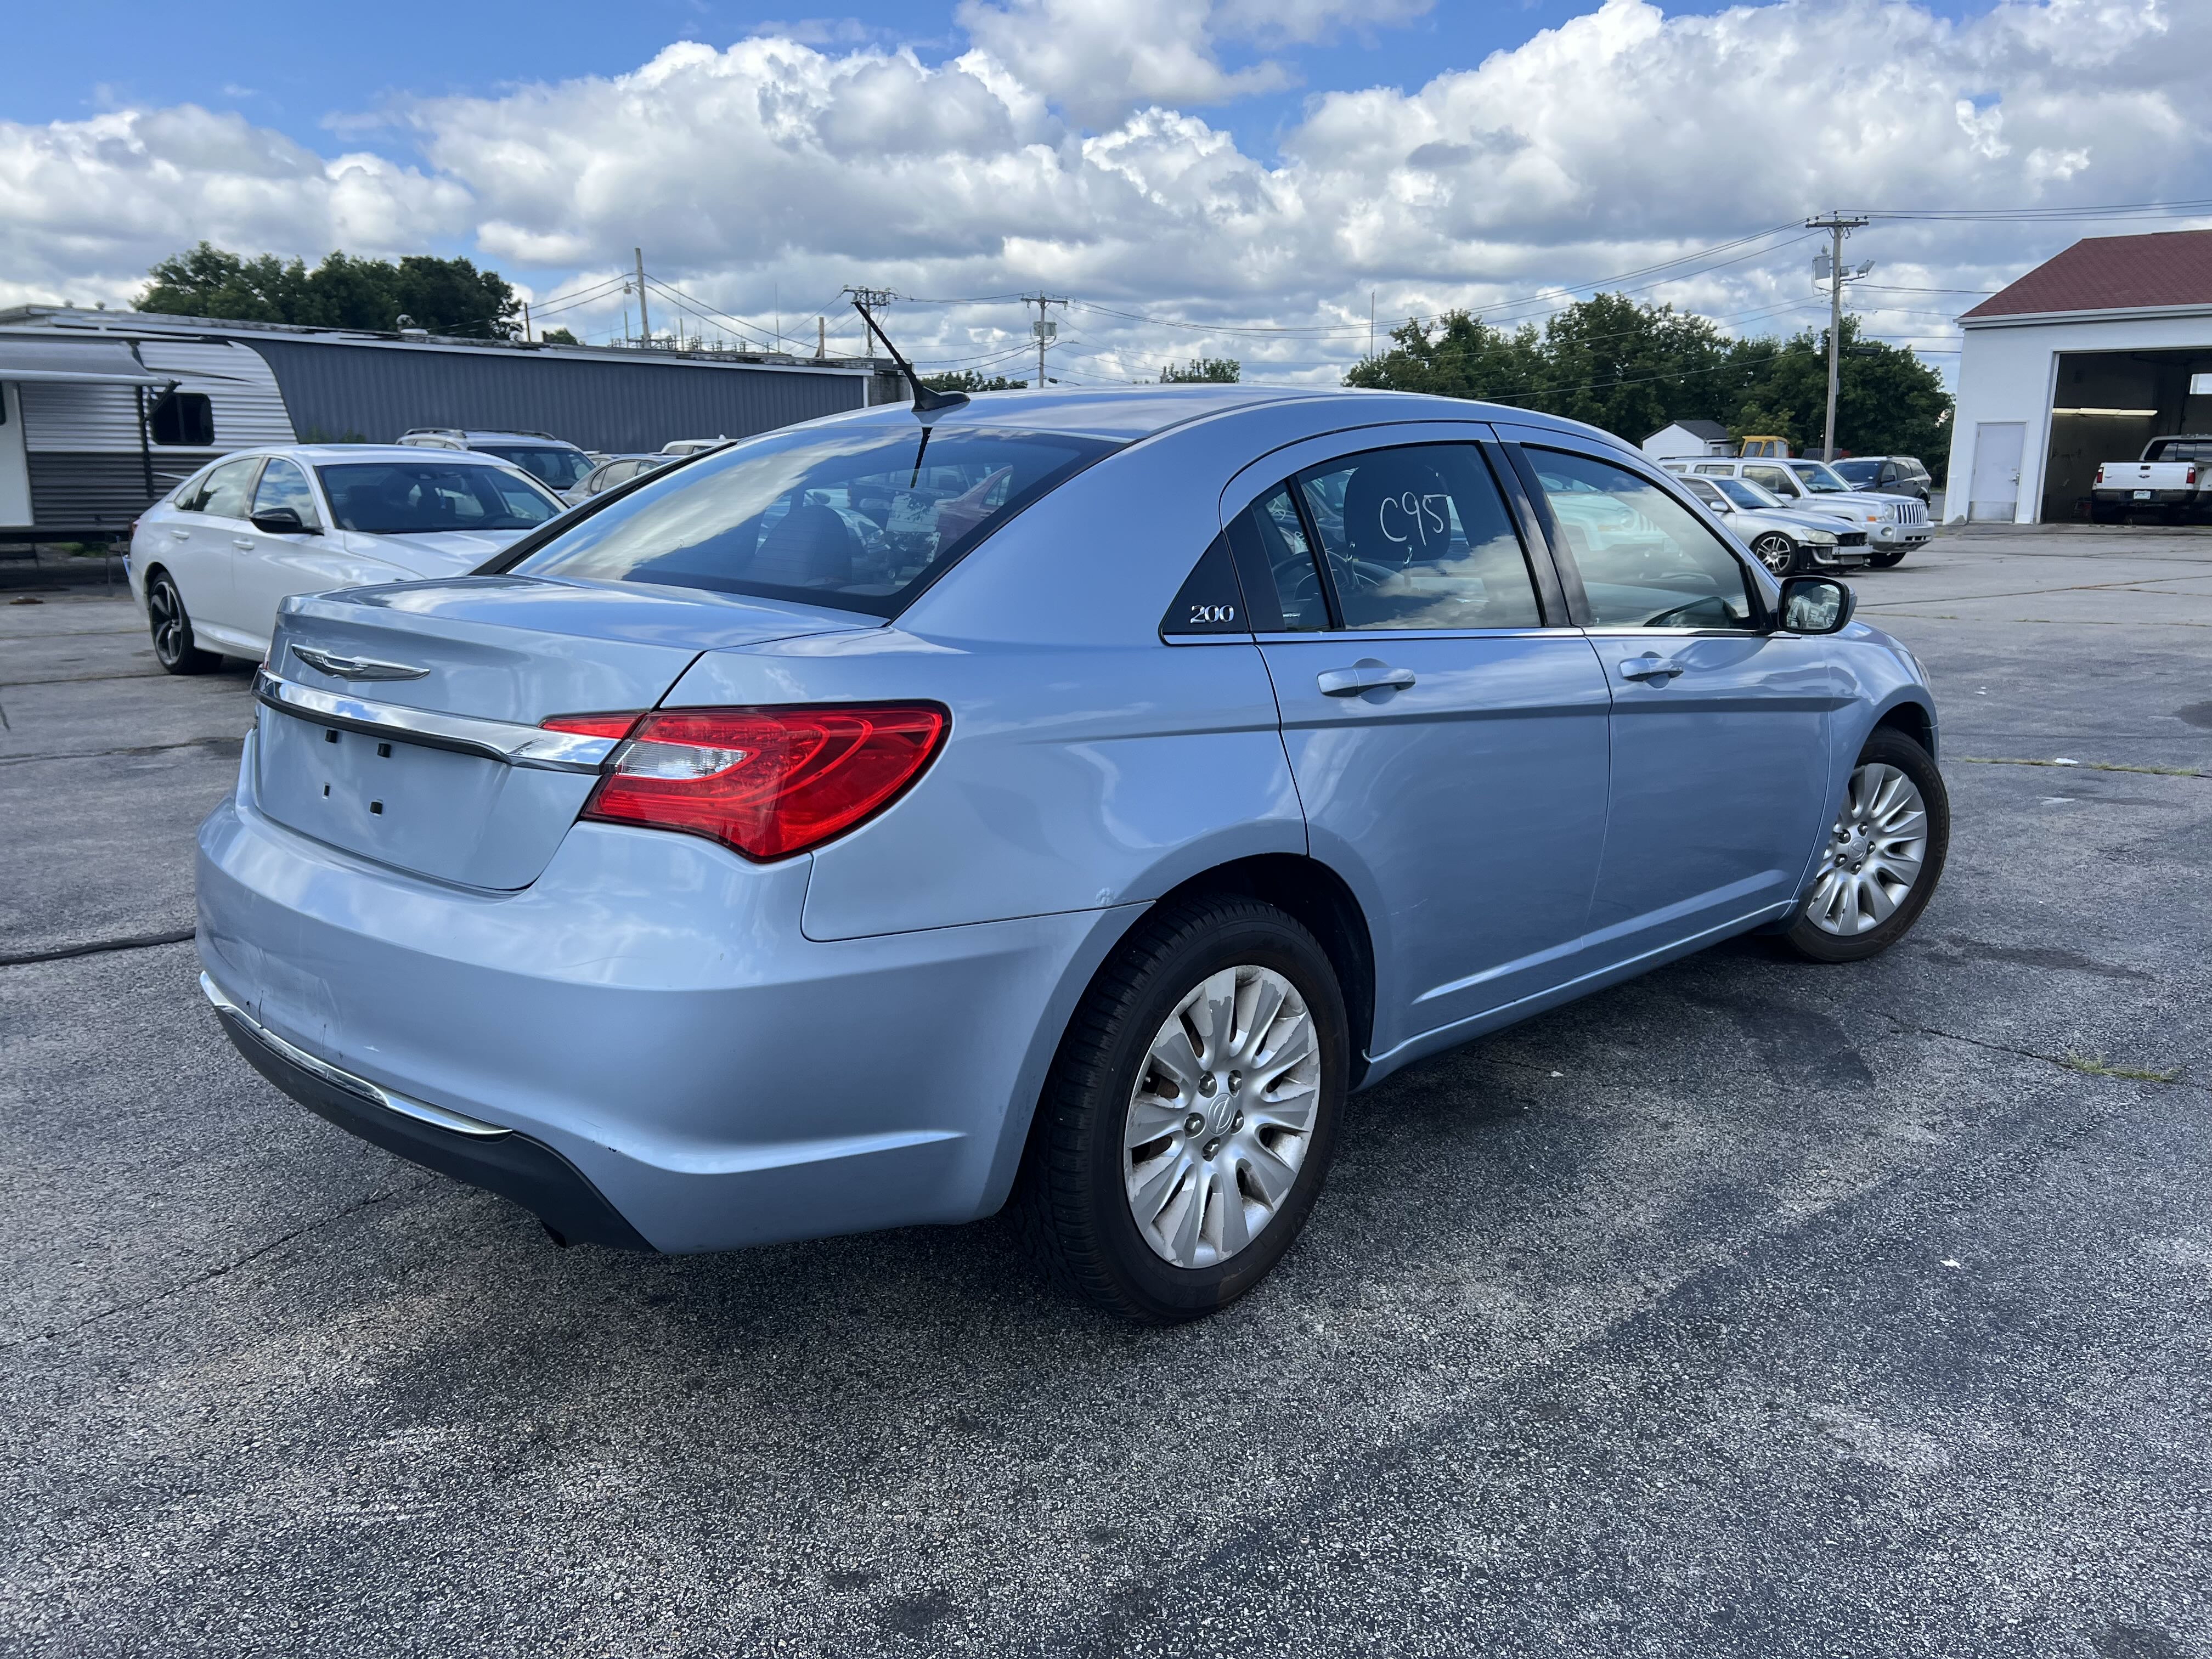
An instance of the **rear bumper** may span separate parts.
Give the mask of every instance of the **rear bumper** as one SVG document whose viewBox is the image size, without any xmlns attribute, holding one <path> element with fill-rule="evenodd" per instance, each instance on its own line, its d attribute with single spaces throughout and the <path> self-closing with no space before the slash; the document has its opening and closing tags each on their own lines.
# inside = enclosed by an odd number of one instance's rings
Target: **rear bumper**
<svg viewBox="0 0 2212 1659">
<path fill-rule="evenodd" d="M 484 894 L 406 877 L 293 833 L 254 809 L 251 738 L 239 793 L 202 825 L 198 869 L 200 957 L 213 984 L 253 1027 L 246 1054 L 287 1093 L 366 1139 L 525 1203 L 570 1237 L 618 1239 L 624 1227 L 656 1250 L 697 1251 L 981 1216 L 1003 1201 L 1045 1071 L 1076 997 L 1139 906 L 821 943 L 800 933 L 809 860 L 755 866 L 692 836 L 580 823 L 530 889 Z M 399 1100 L 508 1133 L 507 1146 L 405 1117 L 289 1060 L 269 1039 Z"/>
<path fill-rule="evenodd" d="M 307 1054 L 258 1024 L 203 974 L 200 983 L 233 1044 L 277 1089 L 344 1130 L 407 1159 L 511 1200 L 537 1215 L 562 1243 L 594 1243 L 617 1249 L 648 1249 L 652 1248 L 574 1166 L 551 1148 L 521 1134 L 425 1108 L 427 1103 L 397 1099 L 377 1085 Z"/>
<path fill-rule="evenodd" d="M 2099 501 L 2129 506 L 2185 506 L 2201 503 L 2208 499 L 2205 493 L 2197 489 L 2142 489 L 2130 486 L 2101 486 L 2092 490 L 2094 499 Z"/>
</svg>

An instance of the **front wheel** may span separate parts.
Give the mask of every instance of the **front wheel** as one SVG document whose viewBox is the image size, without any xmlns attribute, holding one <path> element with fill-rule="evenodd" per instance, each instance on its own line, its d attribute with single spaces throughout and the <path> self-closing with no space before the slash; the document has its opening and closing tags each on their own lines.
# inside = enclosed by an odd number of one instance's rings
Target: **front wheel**
<svg viewBox="0 0 2212 1659">
<path fill-rule="evenodd" d="M 1200 1317 L 1242 1297 L 1268 1273 L 1297 1238 L 1321 1190 L 1349 1076 L 1348 1028 L 1341 990 L 1329 959 L 1310 933 L 1286 912 L 1249 898 L 1218 897 L 1177 903 L 1148 919 L 1094 982 L 1072 1021 L 1042 1095 L 1024 1166 L 1018 1215 L 1031 1245 L 1055 1280 L 1109 1310 L 1142 1323 L 1173 1323 Z"/>
<path fill-rule="evenodd" d="M 179 592 L 167 571 L 156 571 L 147 582 L 146 595 L 149 627 L 157 662 L 167 673 L 191 676 L 211 672 L 222 663 L 220 655 L 197 647 L 192 626 Z"/>
<path fill-rule="evenodd" d="M 1885 549 L 1871 551 L 1868 559 L 1870 566 L 1876 568 L 1891 568 L 1900 563 L 1905 557 L 1910 549 L 1905 548 Z"/>
<path fill-rule="evenodd" d="M 1788 537 L 1778 532 L 1767 532 L 1760 536 L 1751 544 L 1752 551 L 1778 580 L 1795 574 L 1799 563 L 1799 553 L 1796 544 Z"/>
<path fill-rule="evenodd" d="M 1804 904 L 1783 937 L 1790 949 L 1808 959 L 1827 963 L 1859 961 L 1889 949 L 1911 928 L 1932 896 L 1948 851 L 1949 813 L 1947 789 L 1933 760 L 1919 744 L 1899 732 L 1884 727 L 1874 732 L 1861 752 Z"/>
</svg>

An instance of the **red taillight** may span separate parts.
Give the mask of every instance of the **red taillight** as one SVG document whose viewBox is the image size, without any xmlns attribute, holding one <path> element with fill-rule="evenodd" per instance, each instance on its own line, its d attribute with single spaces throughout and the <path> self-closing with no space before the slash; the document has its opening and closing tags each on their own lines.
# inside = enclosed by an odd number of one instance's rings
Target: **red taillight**
<svg viewBox="0 0 2212 1659">
<path fill-rule="evenodd" d="M 856 826 L 885 807 L 919 777 L 939 748 L 950 722 L 947 711 L 933 704 L 661 710 L 643 715 L 582 810 L 586 819 L 672 830 L 716 840 L 750 859 L 767 861 L 808 850 Z M 562 716 L 544 723 L 562 730 L 583 729 L 564 722 L 637 717 Z M 608 728 L 594 728 L 588 735 L 619 735 Z"/>
<path fill-rule="evenodd" d="M 2197 466 L 2193 464 L 2188 467 L 2186 474 L 2186 483 L 2189 487 L 2195 487 L 2197 481 Z"/>
<path fill-rule="evenodd" d="M 642 711 L 610 713 L 587 713 L 557 715 L 547 718 L 540 723 L 541 728 L 586 736 L 619 739 L 627 736 L 642 716 Z"/>
<path fill-rule="evenodd" d="M 2095 485 L 2100 486 L 2105 483 L 2105 467 L 2101 463 L 2098 467 L 2094 481 Z"/>
</svg>

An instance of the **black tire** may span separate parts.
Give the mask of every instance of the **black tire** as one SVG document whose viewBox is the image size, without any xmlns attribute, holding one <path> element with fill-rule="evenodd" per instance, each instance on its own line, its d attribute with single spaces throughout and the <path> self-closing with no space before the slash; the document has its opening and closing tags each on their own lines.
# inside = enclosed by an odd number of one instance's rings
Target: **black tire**
<svg viewBox="0 0 2212 1659">
<path fill-rule="evenodd" d="M 1778 531 L 1761 533 L 1750 543 L 1751 550 L 1770 572 L 1779 580 L 1799 573 L 1804 563 L 1803 555 L 1794 540 Z"/>
<path fill-rule="evenodd" d="M 222 656 L 197 647 L 192 627 L 181 595 L 168 572 L 158 569 L 150 574 L 146 583 L 147 610 L 156 660 L 165 672 L 176 675 L 196 675 L 211 672 L 222 665 Z"/>
<path fill-rule="evenodd" d="M 1289 914 L 1251 898 L 1221 896 L 1180 902 L 1148 917 L 1099 973 L 1070 1023 L 1040 1100 L 1015 1204 L 1017 1224 L 1048 1273 L 1061 1286 L 1126 1319 L 1154 1325 L 1200 1318 L 1239 1298 L 1265 1277 L 1296 1240 L 1323 1184 L 1349 1076 L 1349 1036 L 1342 993 L 1332 964 L 1315 938 Z M 1214 1265 L 1185 1268 L 1156 1253 L 1139 1231 L 1124 1182 L 1123 1131 L 1155 1037 L 1188 994 L 1212 974 L 1246 963 L 1270 969 L 1287 979 L 1305 1003 L 1320 1051 L 1316 1101 L 1304 1154 L 1285 1198 L 1247 1245 Z"/>
<path fill-rule="evenodd" d="M 2127 515 L 2125 507 L 2119 502 L 2096 499 L 2092 501 L 2091 520 L 2099 524 L 2119 524 L 2124 522 Z"/>
<path fill-rule="evenodd" d="M 1886 569 L 1893 568 L 1903 562 L 1910 550 L 1904 548 L 1875 550 L 1869 553 L 1869 563 L 1871 568 Z"/>
<path fill-rule="evenodd" d="M 1878 926 L 1863 933 L 1844 936 L 1826 931 L 1811 919 L 1812 894 L 1801 902 L 1796 915 L 1781 938 L 1787 949 L 1804 959 L 1822 963 L 1860 962 L 1889 949 L 1909 932 L 1925 908 L 1939 883 L 1948 852 L 1951 814 L 1944 781 L 1932 758 L 1917 741 L 1893 728 L 1877 728 L 1864 745 L 1853 769 L 1880 763 L 1900 770 L 1920 792 L 1927 821 L 1927 844 L 1918 877 L 1893 912 Z"/>
</svg>

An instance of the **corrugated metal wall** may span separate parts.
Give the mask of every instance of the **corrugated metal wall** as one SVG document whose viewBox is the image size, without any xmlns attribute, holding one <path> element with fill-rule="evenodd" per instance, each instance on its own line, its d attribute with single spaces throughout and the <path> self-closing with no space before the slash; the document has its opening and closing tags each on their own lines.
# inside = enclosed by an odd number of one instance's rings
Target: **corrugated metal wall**
<svg viewBox="0 0 2212 1659">
<path fill-rule="evenodd" d="M 119 533 L 133 521 L 149 501 L 141 459 L 137 455 L 33 453 L 27 457 L 34 524 L 42 535 Z"/>
<path fill-rule="evenodd" d="M 672 439 L 754 434 L 864 404 L 866 377 L 723 364 L 600 361 L 526 352 L 377 346 L 271 338 L 249 342 L 272 368 L 300 440 L 393 441 L 410 428 L 435 426 L 544 431 L 587 448 L 614 452 L 655 451 Z"/>
</svg>

